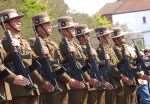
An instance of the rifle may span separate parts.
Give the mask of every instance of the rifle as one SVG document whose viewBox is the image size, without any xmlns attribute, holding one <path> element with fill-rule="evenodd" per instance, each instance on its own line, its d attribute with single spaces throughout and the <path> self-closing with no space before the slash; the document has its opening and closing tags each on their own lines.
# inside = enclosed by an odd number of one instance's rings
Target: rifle
<svg viewBox="0 0 150 104">
<path fill-rule="evenodd" d="M 69 72 L 68 73 L 72 75 L 70 76 L 72 76 L 76 79 L 80 81 L 83 81 L 84 83 L 84 79 L 82 69 L 81 71 L 82 65 L 80 63 L 77 63 L 77 61 L 74 54 L 75 53 L 69 52 L 69 47 L 70 49 L 68 39 L 64 37 L 65 47 L 65 51 L 67 52 L 68 62 L 69 66 L 71 66 L 70 70 L 68 70 Z M 80 64 L 78 65 L 76 64 Z"/>
<path fill-rule="evenodd" d="M 125 50 L 125 48 L 126 47 L 122 46 L 122 59 L 120 63 L 118 65 L 119 68 L 121 73 L 123 73 L 123 75 L 127 75 L 125 76 L 129 77 L 129 79 L 133 80 L 134 76 L 134 75 L 131 69 L 130 62 L 128 58 L 130 58 L 126 55 Z"/>
<path fill-rule="evenodd" d="M 13 71 L 17 74 L 20 74 L 27 78 L 29 80 L 30 84 L 24 87 L 27 89 L 32 90 L 37 94 L 38 94 L 37 89 L 37 87 L 33 82 L 30 75 L 29 68 L 28 66 L 27 68 L 23 62 L 22 56 L 21 55 L 18 51 L 18 49 L 14 46 L 12 44 L 12 33 L 8 30 L 6 28 L 4 22 L 4 17 L 0 17 L 0 19 L 2 27 L 3 28 L 5 33 L 4 33 L 10 48 L 11 48 L 11 50 L 10 55 L 9 53 L 4 61 L 5 65 L 9 68 L 13 70 L 15 70 Z M 11 62 L 11 64 L 7 63 L 10 62 Z M 12 67 L 15 69 L 10 68 Z"/>
<path fill-rule="evenodd" d="M 98 80 L 103 82 L 104 84 L 105 85 L 101 85 L 99 86 L 98 84 L 97 88 L 98 90 L 105 89 L 106 89 L 106 82 L 108 81 L 105 81 L 104 77 L 103 73 L 104 74 L 103 70 L 100 68 L 97 62 L 96 56 L 93 56 L 92 53 L 92 48 L 90 42 L 87 42 L 86 46 L 87 44 L 87 52 L 89 56 L 89 61 L 88 59 L 90 66 L 90 68 L 89 69 L 92 75 L 92 77 L 96 78 Z M 106 76 L 108 77 L 107 74 Z"/>
<path fill-rule="evenodd" d="M 43 44 L 42 43 L 41 44 L 42 40 L 39 36 L 36 35 L 37 34 L 35 28 L 35 26 L 33 26 L 33 30 L 34 30 L 36 39 L 36 43 L 38 47 L 40 54 L 38 60 L 42 66 L 40 70 L 39 70 L 43 77 L 45 78 L 51 83 L 55 86 L 55 91 L 53 92 L 57 93 L 62 92 L 64 91 L 59 87 L 56 77 L 56 75 L 53 71 L 52 68 L 51 63 L 48 56 L 43 54 L 42 53 L 42 52 L 44 48 Z"/>
<path fill-rule="evenodd" d="M 109 61 L 106 57 L 106 54 L 103 46 L 101 46 L 102 53 L 102 57 L 99 59 L 102 59 L 104 62 L 103 68 L 98 70 L 102 70 L 103 76 L 105 80 L 106 81 L 110 82 L 112 85 L 114 90 L 116 88 L 114 80 L 111 78 L 112 76 L 111 72 L 112 74 L 112 67 L 109 63 Z M 101 68 L 100 66 L 99 68 Z M 103 62 L 102 61 L 102 63 L 103 63 Z"/>
<path fill-rule="evenodd" d="M 144 62 L 143 58 L 140 54 L 140 52 L 134 41 L 132 39 L 132 41 L 134 45 L 135 50 L 137 57 L 136 63 L 137 65 L 138 70 L 141 71 L 143 70 L 146 74 L 149 74 L 148 69 Z"/>
<path fill-rule="evenodd" d="M 92 76 L 100 81 L 104 80 L 103 79 L 103 75 L 101 70 L 100 70 L 98 65 L 97 62 L 96 56 L 92 56 L 92 48 L 90 42 L 88 42 L 87 45 L 87 52 L 89 56 L 89 62 L 91 66 L 91 68 L 89 68 L 90 72 L 91 72 Z"/>
</svg>

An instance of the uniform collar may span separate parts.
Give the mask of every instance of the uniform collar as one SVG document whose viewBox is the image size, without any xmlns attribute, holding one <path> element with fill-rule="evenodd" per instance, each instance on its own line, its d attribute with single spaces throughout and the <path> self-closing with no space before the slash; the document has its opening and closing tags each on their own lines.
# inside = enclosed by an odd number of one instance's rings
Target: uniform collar
<svg viewBox="0 0 150 104">
<path fill-rule="evenodd" d="M 20 34 L 16 34 L 12 36 L 17 39 L 21 39 L 21 35 Z"/>
</svg>

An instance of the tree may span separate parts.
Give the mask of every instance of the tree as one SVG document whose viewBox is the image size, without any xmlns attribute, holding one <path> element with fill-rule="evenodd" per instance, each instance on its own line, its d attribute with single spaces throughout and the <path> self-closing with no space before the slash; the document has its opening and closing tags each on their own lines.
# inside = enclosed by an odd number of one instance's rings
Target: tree
<svg viewBox="0 0 150 104">
<path fill-rule="evenodd" d="M 96 26 L 102 26 L 107 27 L 111 27 L 112 25 L 111 21 L 110 21 L 104 16 L 99 16 L 97 15 L 92 18 L 95 20 Z"/>
</svg>

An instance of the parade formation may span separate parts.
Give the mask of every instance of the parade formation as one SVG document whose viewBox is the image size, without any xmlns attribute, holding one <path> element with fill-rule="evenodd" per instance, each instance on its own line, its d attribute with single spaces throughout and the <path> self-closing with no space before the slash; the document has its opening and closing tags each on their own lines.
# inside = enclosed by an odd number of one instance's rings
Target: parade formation
<svg viewBox="0 0 150 104">
<path fill-rule="evenodd" d="M 125 36 L 127 33 L 123 31 L 121 27 L 114 27 L 110 28 L 104 27 L 98 27 L 94 29 L 90 29 L 86 24 L 82 24 L 75 22 L 71 16 L 63 16 L 58 18 L 57 23 L 57 28 L 59 33 L 62 38 L 60 44 L 58 44 L 52 40 L 51 35 L 53 30 L 48 14 L 44 12 L 32 17 L 33 35 L 29 40 L 25 39 L 21 31 L 22 25 L 21 21 L 24 16 L 14 9 L 8 9 L 0 11 L 0 24 L 3 31 L 3 35 L 0 42 L 0 90 L 0 104 L 150 104 L 150 88 L 149 84 L 150 78 L 150 50 L 146 49 L 142 53 L 133 41 L 133 46 L 127 43 Z M 98 47 L 96 48 L 92 45 L 90 40 L 92 31 L 94 32 L 98 41 L 97 43 Z"/>
</svg>

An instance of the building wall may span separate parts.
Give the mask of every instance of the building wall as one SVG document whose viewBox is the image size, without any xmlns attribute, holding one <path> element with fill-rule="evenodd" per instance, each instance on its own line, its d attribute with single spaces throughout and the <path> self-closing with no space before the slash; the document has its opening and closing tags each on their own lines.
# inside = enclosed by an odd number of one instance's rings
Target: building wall
<svg viewBox="0 0 150 104">
<path fill-rule="evenodd" d="M 112 20 L 113 24 L 119 24 L 126 25 L 128 27 L 129 31 L 136 33 L 140 33 L 138 34 L 131 34 L 128 36 L 128 40 L 135 39 L 144 39 L 144 46 L 145 48 L 149 48 L 150 50 L 150 10 L 148 11 L 142 11 L 129 13 L 119 14 L 112 15 Z M 145 22 L 144 24 L 143 17 L 145 17 Z"/>
<path fill-rule="evenodd" d="M 145 48 L 150 49 L 150 32 L 146 32 L 148 33 L 144 33 L 144 42 Z"/>
<path fill-rule="evenodd" d="M 127 25 L 130 31 L 131 30 L 133 32 L 141 32 L 150 31 L 150 10 L 146 10 L 148 11 L 142 11 L 129 13 L 119 14 L 112 15 L 112 20 L 113 24 L 118 24 L 118 23 L 120 24 Z M 145 17 L 145 23 L 143 23 L 143 17 Z"/>
</svg>

